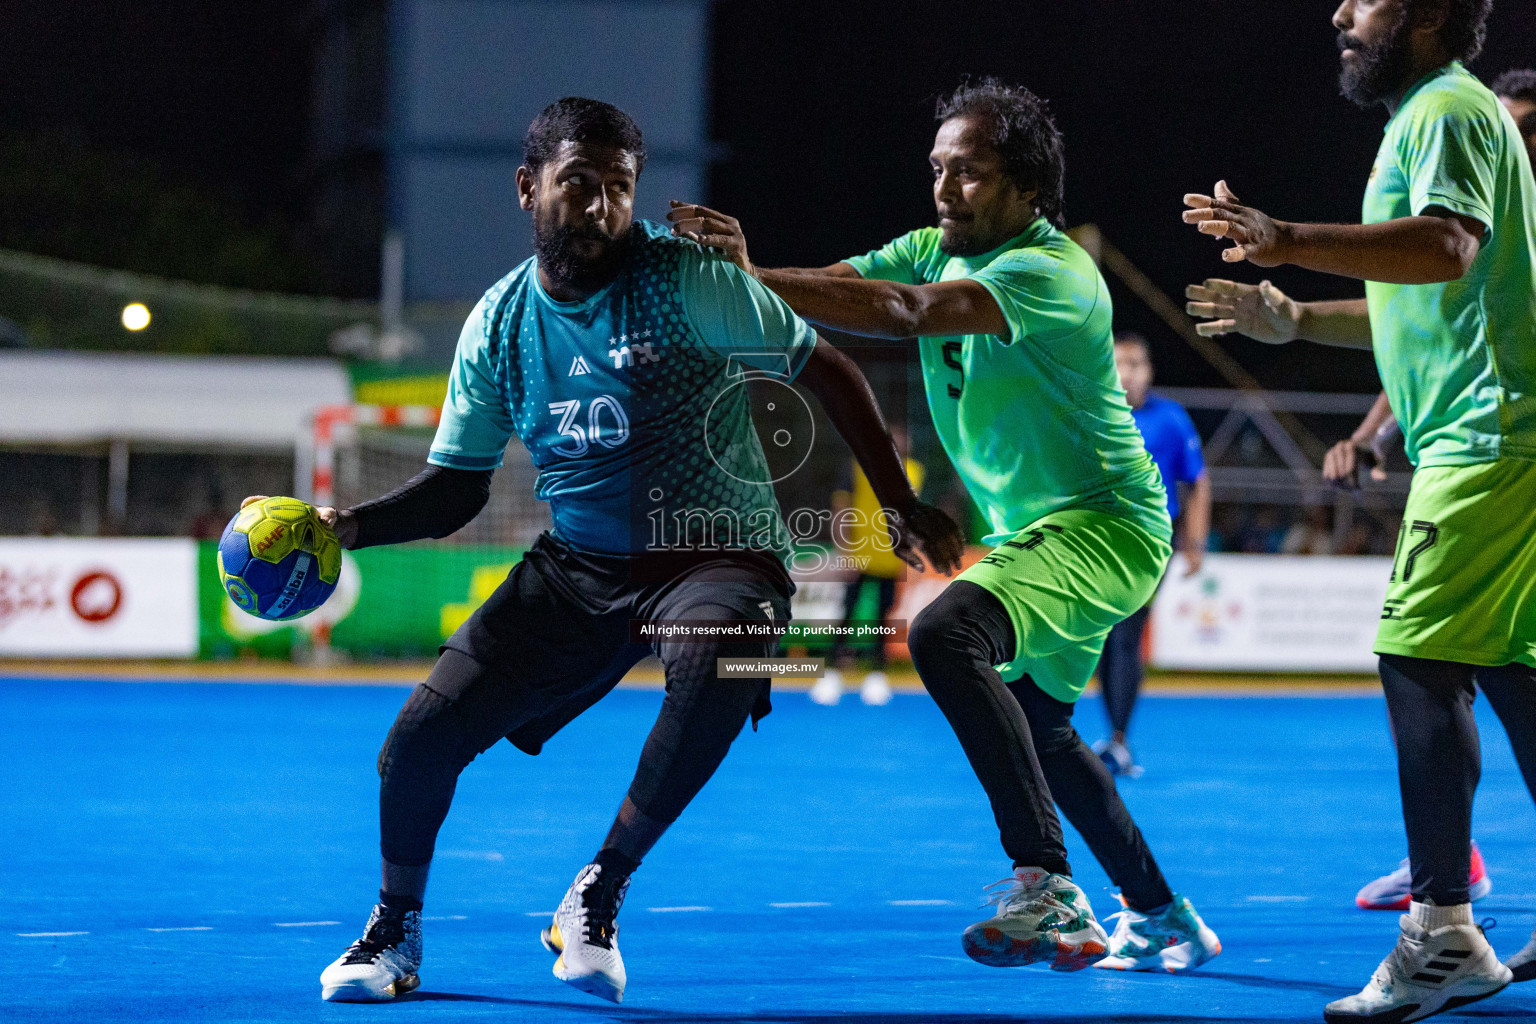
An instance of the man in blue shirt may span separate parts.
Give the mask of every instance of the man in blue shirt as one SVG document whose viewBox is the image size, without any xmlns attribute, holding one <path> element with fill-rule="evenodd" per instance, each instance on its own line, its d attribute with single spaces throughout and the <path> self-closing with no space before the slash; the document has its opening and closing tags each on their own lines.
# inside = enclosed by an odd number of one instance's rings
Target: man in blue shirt
<svg viewBox="0 0 1536 1024">
<path fill-rule="evenodd" d="M 1147 341 L 1137 333 L 1116 333 L 1114 349 L 1116 367 L 1136 424 L 1161 475 L 1167 495 L 1169 517 L 1175 522 L 1187 576 L 1199 572 L 1209 535 L 1211 486 L 1205 469 L 1199 435 L 1185 409 L 1176 402 L 1149 393 L 1154 374 Z M 1150 610 L 1149 604 L 1110 630 L 1101 659 L 1098 674 L 1113 735 L 1093 747 L 1113 774 L 1140 774 L 1127 744 L 1128 726 L 1142 679 L 1141 643 Z M 1180 519 L 1181 491 L 1189 497 Z"/>
<path fill-rule="evenodd" d="M 321 974 L 323 999 L 380 1002 L 419 985 L 422 900 L 436 840 L 461 770 L 503 736 L 530 754 L 613 688 L 633 665 L 654 652 L 666 668 L 666 696 L 616 820 L 593 861 L 582 869 L 542 935 L 558 979 L 618 1003 L 627 979 L 616 941 L 616 916 L 638 863 L 711 776 L 749 716 L 755 722 L 769 711 L 767 677 L 718 676 L 718 658 L 767 658 L 777 640 L 746 627 L 786 621 L 793 587 L 784 564 L 791 544 L 771 486 L 775 476 L 752 423 L 747 383 L 766 379 L 789 402 L 802 401 L 787 384 L 796 378 L 820 400 L 894 518 L 893 550 L 920 570 L 912 539 L 942 572 L 957 569 L 964 540 L 948 516 L 917 501 L 866 380 L 781 300 L 727 260 L 633 215 L 634 191 L 646 156 L 640 130 L 626 114 L 607 103 L 569 97 L 547 107 L 528 129 L 517 179 L 519 204 L 533 215 L 535 254 L 487 292 L 464 324 L 428 469 L 390 495 L 347 510 L 321 509 L 347 548 L 448 536 L 485 505 L 491 475 L 514 435 L 528 448 L 540 473 L 536 494 L 552 504 L 553 523 L 498 589 L 445 644 L 438 664 L 404 704 L 379 756 L 382 889 L 363 936 Z"/>
</svg>

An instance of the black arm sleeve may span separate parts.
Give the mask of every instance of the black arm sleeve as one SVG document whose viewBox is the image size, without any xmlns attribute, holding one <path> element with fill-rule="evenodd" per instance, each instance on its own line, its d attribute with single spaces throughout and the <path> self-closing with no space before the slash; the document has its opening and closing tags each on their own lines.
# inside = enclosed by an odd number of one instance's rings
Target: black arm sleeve
<svg viewBox="0 0 1536 1024">
<path fill-rule="evenodd" d="M 392 492 L 349 509 L 340 514 L 355 518 L 358 530 L 352 549 L 406 542 L 419 539 L 446 537 L 469 523 L 485 505 L 489 498 L 492 470 L 462 470 L 429 465 L 426 469 Z"/>
</svg>

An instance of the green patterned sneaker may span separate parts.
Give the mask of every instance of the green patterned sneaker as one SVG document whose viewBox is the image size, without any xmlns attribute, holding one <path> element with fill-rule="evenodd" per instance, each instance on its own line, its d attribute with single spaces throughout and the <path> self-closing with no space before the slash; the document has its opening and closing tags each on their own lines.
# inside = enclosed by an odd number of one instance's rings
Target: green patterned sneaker
<svg viewBox="0 0 1536 1024">
<path fill-rule="evenodd" d="M 1218 936 L 1203 921 L 1187 899 L 1175 894 L 1173 899 L 1161 913 L 1149 915 L 1127 908 L 1110 917 L 1118 919 L 1117 927 L 1109 942 L 1109 956 L 1097 962 L 1096 967 L 1117 970 L 1164 970 L 1171 973 L 1191 969 L 1209 961 L 1222 951 Z"/>
<path fill-rule="evenodd" d="M 1095 918 L 1085 894 L 1067 877 L 1036 868 L 1016 867 L 1014 875 L 989 886 L 986 904 L 999 908 L 995 917 L 968 927 L 962 935 L 962 947 L 973 960 L 990 966 L 1009 967 L 1049 961 L 1053 970 L 1073 971 L 1088 967 L 1107 954 L 1108 936 Z"/>
</svg>

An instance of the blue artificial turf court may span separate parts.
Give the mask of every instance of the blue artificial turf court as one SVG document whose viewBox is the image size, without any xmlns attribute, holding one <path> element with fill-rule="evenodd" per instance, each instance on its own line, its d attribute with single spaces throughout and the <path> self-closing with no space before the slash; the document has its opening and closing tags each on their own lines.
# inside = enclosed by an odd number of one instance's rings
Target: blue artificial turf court
<svg viewBox="0 0 1536 1024">
<path fill-rule="evenodd" d="M 1404 855 L 1393 758 L 1380 699 L 1364 697 L 1151 697 L 1139 707 L 1133 738 L 1147 774 L 1121 787 L 1175 888 L 1188 895 L 1222 937 L 1224 954 L 1198 972 L 1179 976 L 982 968 L 962 956 L 957 935 L 976 916 L 980 887 L 1008 873 L 983 794 L 940 714 L 924 695 L 900 695 L 887 707 L 816 707 L 801 693 L 780 693 L 760 733 L 745 732 L 715 779 L 637 873 L 620 921 L 630 984 L 623 1007 L 602 1003 L 554 981 L 537 930 L 606 831 L 661 697 L 657 691 L 620 689 L 531 759 L 504 742 L 468 769 L 441 839 L 428 900 L 422 990 L 392 1005 L 325 1004 L 319 998 L 318 972 L 359 934 L 377 889 L 376 753 L 406 690 L 397 686 L 337 686 L 0 679 L 0 739 L 7 793 L 0 805 L 0 1021 L 251 1021 L 392 1022 L 487 1020 L 726 1022 L 1085 1022 L 1319 1021 L 1324 1002 L 1359 988 L 1395 939 L 1396 915 L 1356 910 L 1353 892 Z M 1499 923 L 1489 936 L 1502 955 L 1524 944 L 1536 912 L 1536 814 L 1493 716 L 1480 706 L 1485 759 L 1475 830 L 1496 888 L 1477 913 Z M 1444 1020 L 1536 1020 L 1536 983 L 1513 987 Z M 1117 909 L 1104 875 L 1072 833 L 1073 865 L 1101 918 Z M 1086 699 L 1077 720 L 1090 740 L 1101 733 L 1101 706 Z"/>
</svg>

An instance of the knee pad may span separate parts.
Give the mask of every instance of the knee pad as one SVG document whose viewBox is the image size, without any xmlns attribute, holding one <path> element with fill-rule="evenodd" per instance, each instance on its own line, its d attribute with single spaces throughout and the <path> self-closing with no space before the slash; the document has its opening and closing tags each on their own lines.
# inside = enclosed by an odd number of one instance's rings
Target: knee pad
<svg viewBox="0 0 1536 1024">
<path fill-rule="evenodd" d="M 424 686 L 417 686 L 402 708 L 388 734 L 378 756 L 377 769 L 382 780 L 396 767 L 402 765 L 411 769 L 455 761 L 462 746 L 452 702 Z"/>
</svg>

